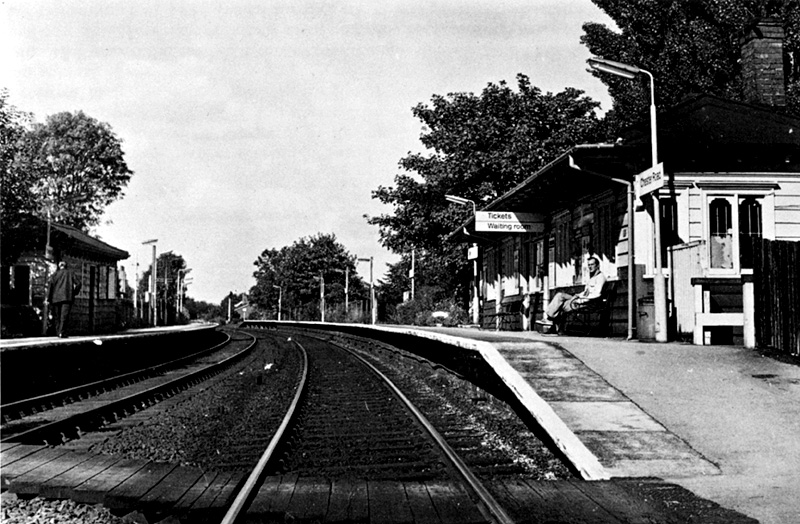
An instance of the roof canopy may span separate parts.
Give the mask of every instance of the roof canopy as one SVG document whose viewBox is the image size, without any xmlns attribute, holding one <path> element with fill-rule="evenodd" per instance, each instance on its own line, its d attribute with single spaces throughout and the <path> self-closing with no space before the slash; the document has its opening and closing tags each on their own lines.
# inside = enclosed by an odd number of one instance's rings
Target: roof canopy
<svg viewBox="0 0 800 524">
<path fill-rule="evenodd" d="M 635 175 L 648 167 L 649 159 L 645 159 L 646 152 L 640 148 L 609 144 L 577 145 L 481 210 L 488 211 L 532 212 L 546 214 L 556 211 L 583 199 L 618 187 L 626 190 Z M 464 223 L 447 238 L 469 242 L 493 241 L 487 234 L 475 233 L 474 216 Z"/>
<path fill-rule="evenodd" d="M 659 157 L 668 173 L 685 171 L 702 173 L 739 172 L 800 172 L 800 119 L 757 106 L 723 99 L 710 95 L 700 95 L 691 97 L 657 118 Z M 649 126 L 645 131 L 638 125 L 616 144 L 590 144 L 576 146 L 482 209 L 500 211 L 550 213 L 571 206 L 585 198 L 633 181 L 634 176 L 650 167 Z M 474 216 L 449 235 L 448 239 L 469 242 L 493 241 L 488 236 L 475 233 Z"/>
<path fill-rule="evenodd" d="M 130 253 L 112 246 L 73 227 L 61 224 L 51 223 L 51 244 L 63 252 L 69 253 L 72 255 L 79 255 L 83 253 L 97 257 L 114 261 L 127 259 Z"/>
</svg>

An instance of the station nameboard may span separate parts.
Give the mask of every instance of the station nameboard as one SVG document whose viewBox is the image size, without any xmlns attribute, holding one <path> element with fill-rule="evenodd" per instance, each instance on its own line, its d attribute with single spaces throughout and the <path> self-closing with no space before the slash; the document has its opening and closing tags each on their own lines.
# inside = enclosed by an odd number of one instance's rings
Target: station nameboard
<svg viewBox="0 0 800 524">
<path fill-rule="evenodd" d="M 541 215 L 533 213 L 497 211 L 477 211 L 475 217 L 475 228 L 476 232 L 498 232 L 535 233 L 544 231 L 544 223 Z"/>
<path fill-rule="evenodd" d="M 657 190 L 664 186 L 664 172 L 663 163 L 658 163 L 657 165 L 644 171 L 635 177 L 635 188 L 637 197 L 640 198 L 645 195 Z"/>
</svg>

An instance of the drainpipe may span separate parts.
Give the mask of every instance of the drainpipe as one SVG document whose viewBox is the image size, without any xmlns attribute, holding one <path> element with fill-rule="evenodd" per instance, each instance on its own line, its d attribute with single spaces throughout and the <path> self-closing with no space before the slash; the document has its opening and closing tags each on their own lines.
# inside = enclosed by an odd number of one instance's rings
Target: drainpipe
<svg viewBox="0 0 800 524">
<path fill-rule="evenodd" d="M 631 341 L 634 337 L 635 297 L 635 270 L 634 209 L 634 187 L 632 182 L 587 170 L 581 168 L 576 164 L 572 155 L 569 155 L 569 167 L 578 171 L 627 186 L 628 239 L 628 328 L 627 339 Z"/>
</svg>

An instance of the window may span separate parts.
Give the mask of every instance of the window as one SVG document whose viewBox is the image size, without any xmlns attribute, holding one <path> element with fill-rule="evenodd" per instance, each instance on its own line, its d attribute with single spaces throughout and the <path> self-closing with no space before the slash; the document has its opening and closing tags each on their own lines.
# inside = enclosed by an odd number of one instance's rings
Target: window
<svg viewBox="0 0 800 524">
<path fill-rule="evenodd" d="M 710 268 L 733 269 L 733 249 L 732 214 L 731 205 L 728 199 L 722 198 L 715 198 L 710 202 L 709 209 L 709 218 Z"/>
<path fill-rule="evenodd" d="M 523 292 L 528 293 L 539 291 L 542 289 L 542 273 L 544 270 L 543 264 L 544 260 L 544 239 L 531 240 L 525 244 L 526 248 L 525 252 L 526 260 L 522 261 L 526 269 L 525 279 L 523 281 Z"/>
<path fill-rule="evenodd" d="M 770 204 L 766 214 L 764 206 L 769 200 L 760 195 L 733 195 L 708 197 L 709 268 L 725 273 L 735 273 L 744 268 L 753 268 L 753 240 L 765 237 L 765 214 L 771 217 L 773 212 Z"/>
<path fill-rule="evenodd" d="M 486 263 L 484 269 L 484 296 L 487 301 L 493 301 L 497 299 L 496 292 L 495 282 L 499 260 L 499 251 L 495 248 L 486 250 Z"/>
<path fill-rule="evenodd" d="M 503 296 L 509 296 L 519 294 L 519 251 L 517 248 L 515 238 L 510 238 L 503 241 L 502 256 L 502 284 Z"/>
<path fill-rule="evenodd" d="M 739 207 L 739 225 L 740 263 L 742 268 L 753 268 L 753 240 L 762 238 L 763 234 L 762 217 L 762 207 L 760 202 L 754 197 L 748 197 L 741 200 Z"/>
</svg>

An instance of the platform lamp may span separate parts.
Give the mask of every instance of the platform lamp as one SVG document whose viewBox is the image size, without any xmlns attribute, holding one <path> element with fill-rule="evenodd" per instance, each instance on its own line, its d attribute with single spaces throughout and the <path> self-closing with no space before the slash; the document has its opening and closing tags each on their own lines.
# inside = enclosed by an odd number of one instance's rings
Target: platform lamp
<svg viewBox="0 0 800 524">
<path fill-rule="evenodd" d="M 480 320 L 479 310 L 480 306 L 478 275 L 478 260 L 477 257 L 473 259 L 473 306 L 472 308 L 473 324 L 479 324 Z M 446 193 L 445 198 L 447 201 L 461 205 L 471 205 L 473 209 L 473 219 L 476 219 L 477 212 L 475 202 L 465 198 L 447 194 Z M 477 243 L 473 243 L 473 248 L 477 248 Z"/>
<path fill-rule="evenodd" d="M 281 322 L 281 313 L 282 291 L 282 287 L 278 285 L 273 284 L 272 287 L 278 289 L 279 291 L 278 303 L 277 320 Z"/>
<path fill-rule="evenodd" d="M 652 193 L 654 212 L 654 235 L 655 239 L 654 274 L 654 290 L 655 338 L 657 342 L 667 342 L 667 333 L 666 286 L 662 269 L 661 252 L 661 218 L 658 191 Z M 591 68 L 598 71 L 611 74 L 628 79 L 634 79 L 638 75 L 643 74 L 649 78 L 650 92 L 650 121 L 651 143 L 651 164 L 654 169 L 658 165 L 656 110 L 654 88 L 654 77 L 650 72 L 635 66 L 596 57 L 592 57 L 588 61 Z M 630 217 L 631 222 L 634 217 Z"/>
<path fill-rule="evenodd" d="M 152 267 L 150 281 L 149 297 L 150 303 L 150 312 L 153 327 L 157 325 L 157 302 L 156 298 L 157 294 L 156 288 L 157 284 L 157 266 L 156 251 L 158 239 L 152 239 L 142 242 L 142 245 L 148 245 L 152 244 Z"/>
<path fill-rule="evenodd" d="M 370 262 L 370 298 L 371 324 L 376 324 L 376 313 L 375 294 L 373 280 L 373 271 L 374 257 L 367 258 L 359 258 L 356 260 L 363 262 Z"/>
</svg>

